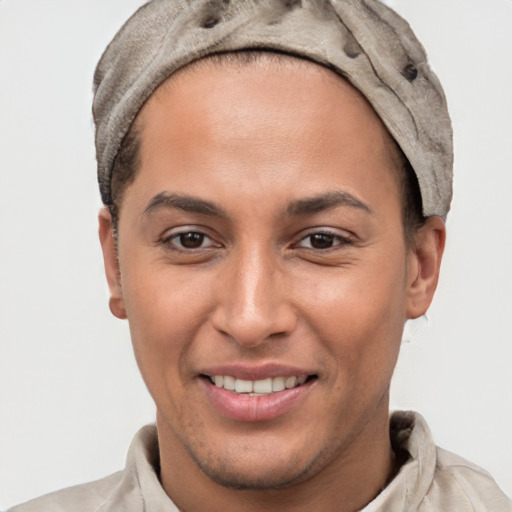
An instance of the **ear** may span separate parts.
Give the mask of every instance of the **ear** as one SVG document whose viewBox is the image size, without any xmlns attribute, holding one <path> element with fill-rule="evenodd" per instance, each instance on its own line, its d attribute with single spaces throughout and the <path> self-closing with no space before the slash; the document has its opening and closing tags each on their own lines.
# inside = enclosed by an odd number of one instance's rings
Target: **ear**
<svg viewBox="0 0 512 512">
<path fill-rule="evenodd" d="M 434 216 L 428 218 L 425 225 L 421 227 L 415 235 L 409 252 L 408 259 L 407 304 L 406 312 L 407 318 L 412 319 L 417 318 L 425 314 L 432 301 L 438 283 L 441 261 L 445 245 L 446 235 L 445 223 L 441 217 Z"/>
<path fill-rule="evenodd" d="M 111 216 L 107 207 L 103 207 L 100 211 L 98 216 L 99 224 L 99 236 L 102 249 L 106 276 L 110 292 L 109 306 L 113 315 L 120 319 L 126 319 L 127 317 L 121 283 L 121 278 L 116 244 L 113 229 Z"/>
</svg>

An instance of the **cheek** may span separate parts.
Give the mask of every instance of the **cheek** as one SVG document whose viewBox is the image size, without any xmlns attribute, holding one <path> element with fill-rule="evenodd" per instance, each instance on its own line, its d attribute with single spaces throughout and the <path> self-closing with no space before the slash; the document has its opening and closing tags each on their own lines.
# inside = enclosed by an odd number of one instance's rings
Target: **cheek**
<svg viewBox="0 0 512 512">
<path fill-rule="evenodd" d="M 391 259 L 383 258 L 343 269 L 336 269 L 328 275 L 312 277 L 305 283 L 310 292 L 308 302 L 302 309 L 307 311 L 308 325 L 315 330 L 315 336 L 323 342 L 337 367 L 333 374 L 342 379 L 346 379 L 359 388 L 379 383 L 385 384 L 389 379 L 394 367 L 400 346 L 405 316 L 405 255 L 398 250 Z"/>
<path fill-rule="evenodd" d="M 186 380 L 187 366 L 185 355 L 206 324 L 210 310 L 208 291 L 211 287 L 195 272 L 188 269 L 157 264 L 137 264 L 132 259 L 121 268 L 123 292 L 135 355 L 145 381 L 152 392 L 155 386 L 163 386 L 166 381 Z"/>
</svg>

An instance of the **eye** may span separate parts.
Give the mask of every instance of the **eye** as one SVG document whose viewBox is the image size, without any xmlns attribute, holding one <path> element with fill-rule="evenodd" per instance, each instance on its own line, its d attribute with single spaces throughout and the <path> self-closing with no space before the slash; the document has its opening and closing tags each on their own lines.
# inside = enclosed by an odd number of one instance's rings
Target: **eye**
<svg viewBox="0 0 512 512">
<path fill-rule="evenodd" d="M 188 233 L 183 233 L 173 238 L 180 242 L 178 243 L 183 247 L 189 249 L 193 249 L 201 247 L 203 244 L 205 239 L 205 235 L 201 233 L 195 232 L 186 232 Z"/>
<path fill-rule="evenodd" d="M 316 233 L 311 233 L 306 236 L 299 241 L 298 246 L 303 248 L 319 250 L 324 250 L 339 246 L 349 245 L 351 242 L 350 240 L 344 237 L 328 232 L 314 232 Z"/>
<path fill-rule="evenodd" d="M 186 250 L 202 249 L 216 247 L 221 247 L 209 237 L 203 233 L 198 231 L 186 230 L 188 231 L 182 231 L 178 233 L 173 233 L 163 239 L 162 244 L 175 250 L 188 251 Z"/>
</svg>

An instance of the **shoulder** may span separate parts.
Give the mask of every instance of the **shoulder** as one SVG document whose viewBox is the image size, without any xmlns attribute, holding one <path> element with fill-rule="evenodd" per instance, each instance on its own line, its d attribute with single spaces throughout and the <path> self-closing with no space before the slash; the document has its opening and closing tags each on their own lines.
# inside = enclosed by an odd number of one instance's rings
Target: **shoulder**
<svg viewBox="0 0 512 512">
<path fill-rule="evenodd" d="M 433 503 L 443 503 L 443 510 L 464 510 L 479 512 L 512 512 L 512 502 L 499 487 L 495 481 L 489 473 L 475 464 L 455 454 L 436 446 L 436 465 L 432 484 L 426 496 L 426 501 Z M 461 508 L 462 503 L 466 504 L 466 508 Z"/>
<path fill-rule="evenodd" d="M 121 471 L 99 480 L 71 487 L 45 495 L 14 507 L 6 512 L 68 512 L 72 510 L 74 512 L 92 512 L 97 510 L 109 498 L 119 485 L 122 479 L 123 472 Z"/>
<path fill-rule="evenodd" d="M 143 510 L 146 499 L 153 503 L 157 500 L 165 504 L 168 510 L 176 510 L 160 485 L 158 474 L 159 461 L 158 454 L 158 439 L 155 425 L 147 425 L 139 430 L 132 440 L 127 456 L 125 469 L 104 478 L 88 483 L 64 489 L 35 499 L 12 508 L 7 512 L 112 512 L 116 511 L 131 512 Z"/>
<path fill-rule="evenodd" d="M 426 512 L 512 512 L 512 502 L 499 487 L 489 473 L 464 458 L 436 446 L 425 419 L 418 413 L 411 411 L 398 411 L 391 416 L 390 427 L 390 437 L 395 453 L 407 453 L 408 459 L 395 478 L 376 501 L 381 507 L 367 510 L 392 510 Z"/>
</svg>

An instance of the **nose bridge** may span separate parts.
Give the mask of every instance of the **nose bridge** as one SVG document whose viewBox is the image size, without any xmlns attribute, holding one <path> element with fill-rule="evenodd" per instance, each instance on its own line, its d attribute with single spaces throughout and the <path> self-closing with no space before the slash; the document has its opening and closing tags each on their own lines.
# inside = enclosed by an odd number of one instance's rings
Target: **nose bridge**
<svg viewBox="0 0 512 512">
<path fill-rule="evenodd" d="M 279 267 L 278 256 L 269 248 L 257 243 L 247 243 L 236 249 L 227 264 L 225 279 L 221 285 L 222 289 L 214 316 L 214 325 L 216 329 L 228 335 L 244 346 L 256 346 L 268 339 L 272 334 L 282 334 L 291 331 L 295 324 L 295 316 L 288 302 L 285 279 Z"/>
</svg>

